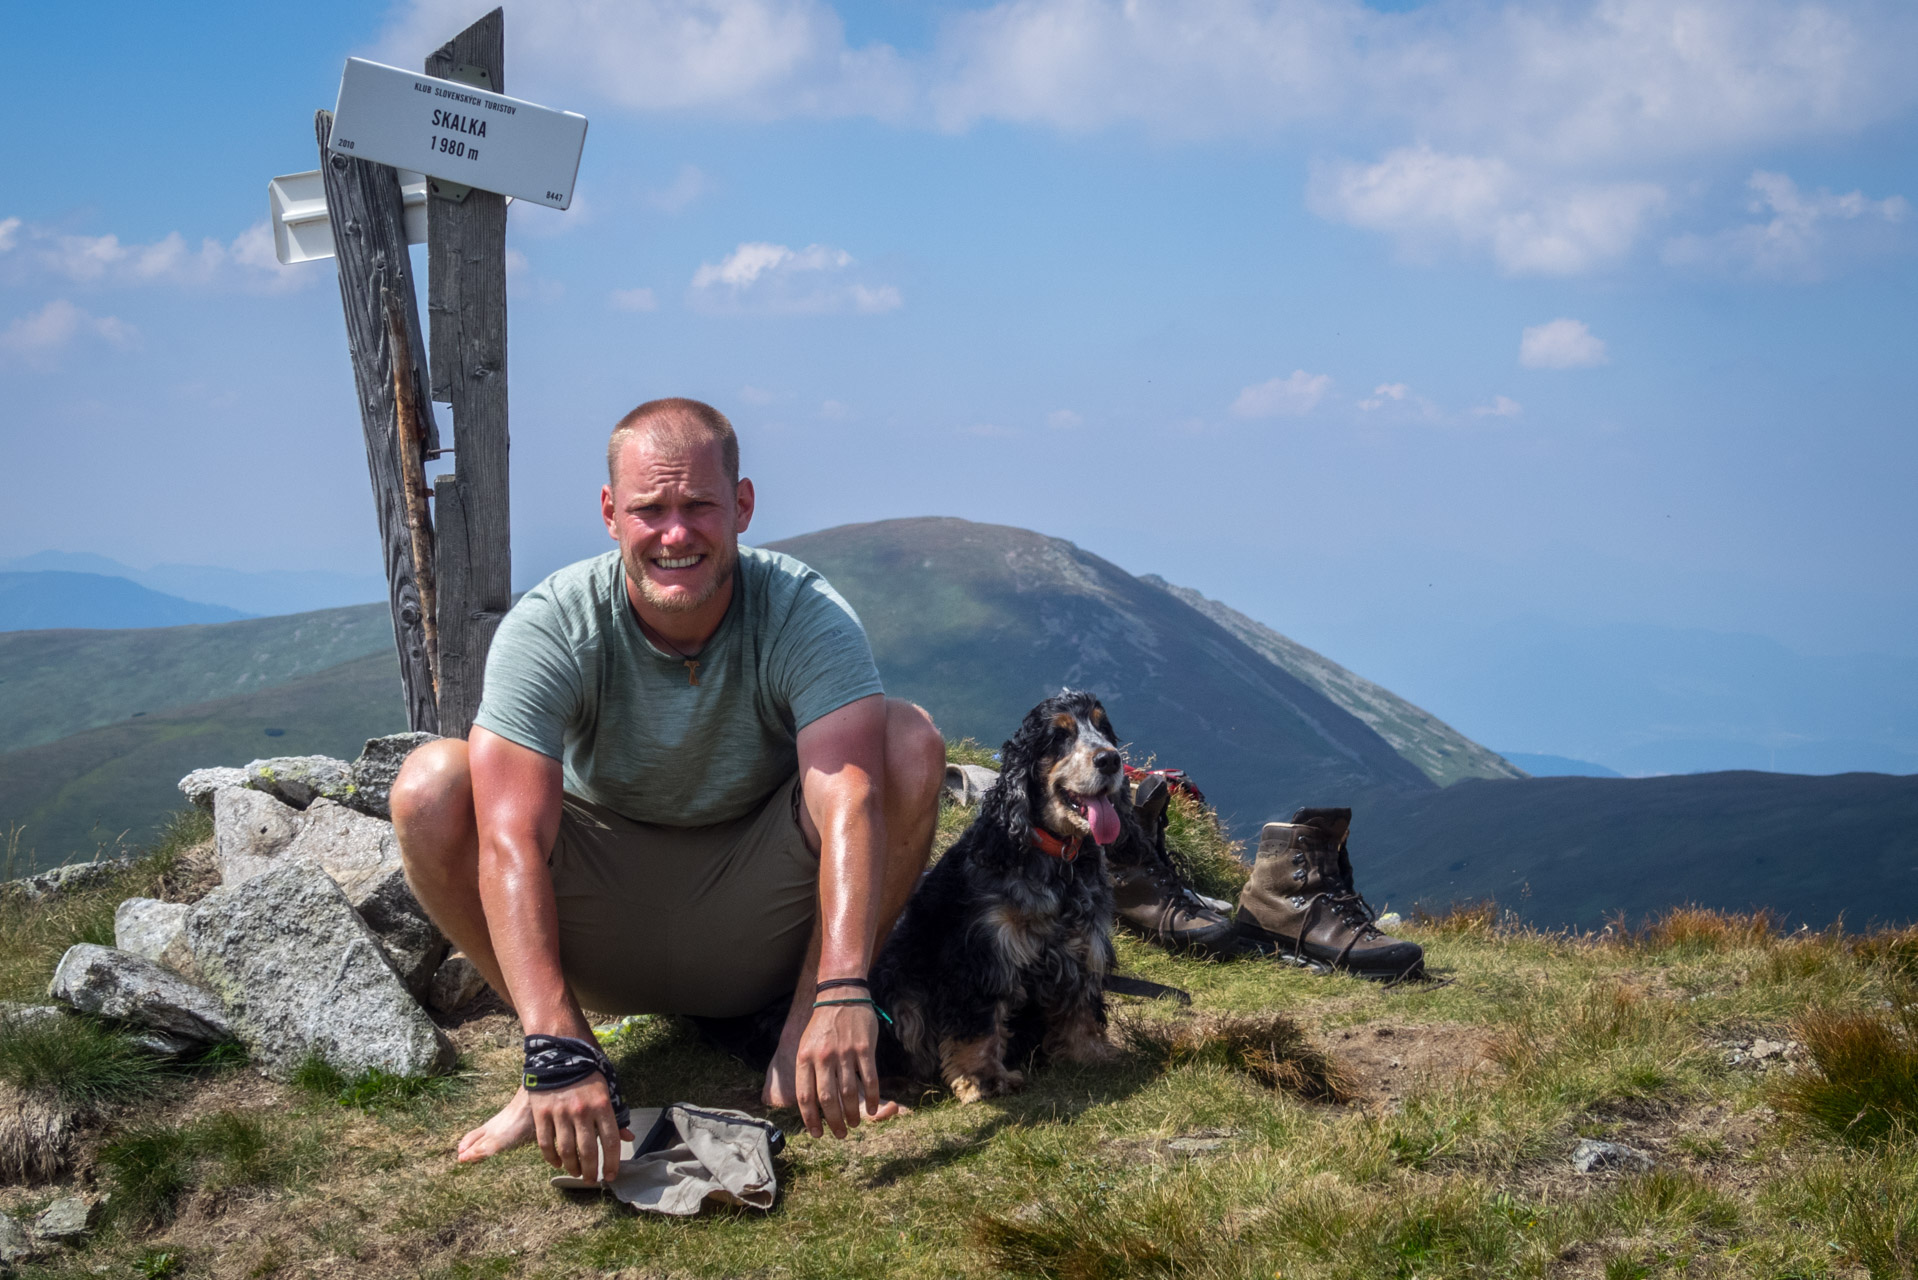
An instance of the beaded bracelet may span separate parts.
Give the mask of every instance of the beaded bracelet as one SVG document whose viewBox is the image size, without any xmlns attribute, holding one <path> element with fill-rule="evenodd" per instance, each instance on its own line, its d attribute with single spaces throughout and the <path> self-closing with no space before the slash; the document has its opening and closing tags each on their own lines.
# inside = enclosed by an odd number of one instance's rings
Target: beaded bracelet
<svg viewBox="0 0 1918 1280">
<path fill-rule="evenodd" d="M 812 1008 L 817 1009 L 823 1007 L 851 1005 L 867 1005 L 888 1025 L 892 1025 L 893 1019 L 869 997 L 862 997 L 819 1001 L 814 1001 Z"/>
</svg>

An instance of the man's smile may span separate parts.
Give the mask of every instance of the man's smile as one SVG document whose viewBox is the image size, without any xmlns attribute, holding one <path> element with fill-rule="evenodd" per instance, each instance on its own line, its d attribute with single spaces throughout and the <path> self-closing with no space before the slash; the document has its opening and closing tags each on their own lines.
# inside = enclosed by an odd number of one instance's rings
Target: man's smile
<svg viewBox="0 0 1918 1280">
<path fill-rule="evenodd" d="M 652 562 L 656 567 L 666 570 L 675 570 L 689 568 L 699 564 L 705 557 L 701 555 L 690 555 L 679 557 L 655 557 Z"/>
</svg>

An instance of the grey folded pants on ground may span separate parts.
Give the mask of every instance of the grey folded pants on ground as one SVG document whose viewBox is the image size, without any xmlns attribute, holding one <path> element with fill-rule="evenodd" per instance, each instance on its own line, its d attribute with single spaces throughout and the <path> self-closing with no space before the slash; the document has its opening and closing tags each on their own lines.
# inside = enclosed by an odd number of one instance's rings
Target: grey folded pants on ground
<svg viewBox="0 0 1918 1280">
<path fill-rule="evenodd" d="M 775 1124 L 738 1111 L 676 1103 L 663 1108 L 633 1108 L 629 1128 L 637 1136 L 633 1144 L 622 1143 L 622 1158 L 617 1178 L 602 1188 L 568 1175 L 554 1176 L 550 1184 L 564 1190 L 605 1189 L 636 1209 L 678 1216 L 695 1216 L 708 1200 L 766 1210 L 772 1206 L 778 1189 L 771 1157 L 784 1147 L 785 1135 Z"/>
</svg>

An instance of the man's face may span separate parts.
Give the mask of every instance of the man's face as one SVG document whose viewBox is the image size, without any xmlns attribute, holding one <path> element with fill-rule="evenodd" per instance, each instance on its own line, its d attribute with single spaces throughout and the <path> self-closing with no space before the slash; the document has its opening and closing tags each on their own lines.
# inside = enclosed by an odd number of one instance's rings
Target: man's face
<svg viewBox="0 0 1918 1280">
<path fill-rule="evenodd" d="M 747 528 L 754 507 L 751 481 L 727 482 L 717 442 L 678 443 L 671 434 L 643 432 L 628 441 L 618 459 L 614 482 L 602 490 L 602 513 L 611 536 L 618 542 L 627 577 L 647 605 L 666 613 L 692 612 L 709 603 L 730 582 L 737 564 L 737 535 Z"/>
</svg>

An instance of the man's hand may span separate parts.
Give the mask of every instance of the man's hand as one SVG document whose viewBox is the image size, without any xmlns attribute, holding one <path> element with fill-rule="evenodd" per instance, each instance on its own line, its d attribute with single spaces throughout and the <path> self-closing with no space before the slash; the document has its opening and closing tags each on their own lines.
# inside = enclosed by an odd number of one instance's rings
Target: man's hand
<svg viewBox="0 0 1918 1280">
<path fill-rule="evenodd" d="M 881 1099 L 876 1062 L 878 1019 L 873 1007 L 865 1003 L 816 1008 L 801 1038 L 796 1067 L 797 1100 L 804 1126 L 812 1136 L 819 1137 L 828 1128 L 840 1139 L 864 1117 L 880 1121 L 899 1113 L 898 1105 Z"/>
<path fill-rule="evenodd" d="M 531 1091 L 529 1097 L 538 1147 L 547 1162 L 565 1173 L 592 1183 L 610 1183 L 618 1174 L 622 1139 L 632 1140 L 632 1132 L 619 1128 L 611 1103 L 610 1092 L 604 1079 L 596 1074 L 563 1089 Z"/>
</svg>

